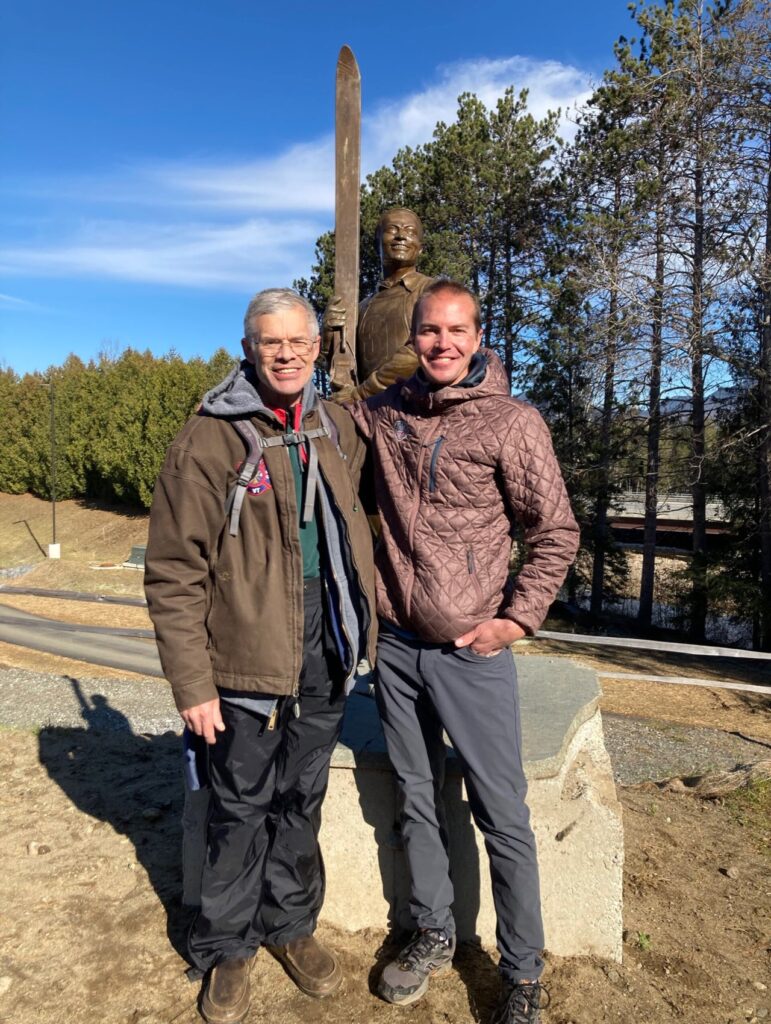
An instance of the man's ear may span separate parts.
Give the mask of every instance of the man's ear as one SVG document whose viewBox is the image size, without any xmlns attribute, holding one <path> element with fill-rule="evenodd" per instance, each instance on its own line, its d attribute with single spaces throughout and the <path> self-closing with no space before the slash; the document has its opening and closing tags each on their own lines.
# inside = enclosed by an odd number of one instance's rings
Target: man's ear
<svg viewBox="0 0 771 1024">
<path fill-rule="evenodd" d="M 254 364 L 255 358 L 252 342 L 245 337 L 241 339 L 241 344 L 244 356 L 248 362 Z"/>
</svg>

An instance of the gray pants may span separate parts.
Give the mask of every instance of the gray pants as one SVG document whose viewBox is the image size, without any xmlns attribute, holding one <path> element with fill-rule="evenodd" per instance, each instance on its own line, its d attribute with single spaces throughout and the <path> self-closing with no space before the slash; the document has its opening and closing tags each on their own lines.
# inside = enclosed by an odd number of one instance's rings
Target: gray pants
<svg viewBox="0 0 771 1024">
<path fill-rule="evenodd" d="M 428 644 L 398 636 L 384 627 L 379 638 L 377 699 L 389 753 L 398 780 L 402 801 L 402 830 L 411 878 L 411 911 L 418 927 L 454 930 L 451 907 L 454 897 L 449 871 L 447 825 L 441 797 L 446 749 L 442 734 L 445 729 L 459 758 L 472 815 L 483 836 L 490 863 L 501 973 L 509 980 L 536 979 L 542 972 L 543 935 L 536 849 L 525 801 L 527 786 L 522 766 L 519 700 L 514 663 L 510 649 L 490 658 L 446 645 Z"/>
</svg>

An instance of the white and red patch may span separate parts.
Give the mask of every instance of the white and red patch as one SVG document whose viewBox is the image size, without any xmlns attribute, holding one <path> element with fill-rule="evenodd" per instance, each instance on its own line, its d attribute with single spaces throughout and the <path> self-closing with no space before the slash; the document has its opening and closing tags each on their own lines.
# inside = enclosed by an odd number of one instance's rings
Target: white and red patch
<svg viewBox="0 0 771 1024">
<path fill-rule="evenodd" d="M 272 489 L 272 483 L 263 457 L 261 458 L 254 475 L 247 485 L 247 493 L 254 495 L 261 494 Z M 240 473 L 243 462 L 236 467 L 236 471 Z"/>
</svg>

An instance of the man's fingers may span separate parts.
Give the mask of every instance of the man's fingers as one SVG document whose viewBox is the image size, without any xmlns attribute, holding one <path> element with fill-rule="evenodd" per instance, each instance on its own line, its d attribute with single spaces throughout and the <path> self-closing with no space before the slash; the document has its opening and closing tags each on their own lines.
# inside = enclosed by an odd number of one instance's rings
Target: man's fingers
<svg viewBox="0 0 771 1024">
<path fill-rule="evenodd" d="M 224 730 L 225 726 L 220 713 L 218 705 L 217 707 L 209 711 L 204 715 L 202 725 L 202 734 L 207 743 L 211 745 L 216 744 L 216 732 L 220 732 Z"/>
<path fill-rule="evenodd" d="M 208 744 L 214 744 L 216 740 L 216 732 L 223 732 L 226 727 L 221 715 L 219 699 L 215 699 L 182 712 L 182 717 L 188 727 L 197 735 L 203 737 Z"/>
<path fill-rule="evenodd" d="M 456 647 L 462 647 L 470 645 L 477 635 L 477 630 L 476 628 L 464 634 L 453 642 Z"/>
</svg>

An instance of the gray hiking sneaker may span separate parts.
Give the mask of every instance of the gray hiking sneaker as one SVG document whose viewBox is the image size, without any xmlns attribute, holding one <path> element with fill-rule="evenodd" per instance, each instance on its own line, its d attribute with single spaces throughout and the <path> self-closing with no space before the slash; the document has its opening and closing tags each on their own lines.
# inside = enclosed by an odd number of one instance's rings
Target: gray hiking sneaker
<svg viewBox="0 0 771 1024">
<path fill-rule="evenodd" d="M 539 1010 L 549 1005 L 549 997 L 548 990 L 537 981 L 529 981 L 514 983 L 503 981 L 500 999 L 489 1024 L 540 1024 L 541 1020 Z M 544 996 L 547 1002 L 542 1002 Z"/>
<path fill-rule="evenodd" d="M 442 930 L 424 929 L 415 933 L 409 943 L 401 950 L 396 959 L 387 965 L 382 973 L 378 987 L 378 994 L 389 1003 L 400 1005 L 408 1005 L 418 1000 L 426 991 L 431 977 L 444 973 L 450 969 L 456 945 L 455 935 L 448 937 Z"/>
</svg>

